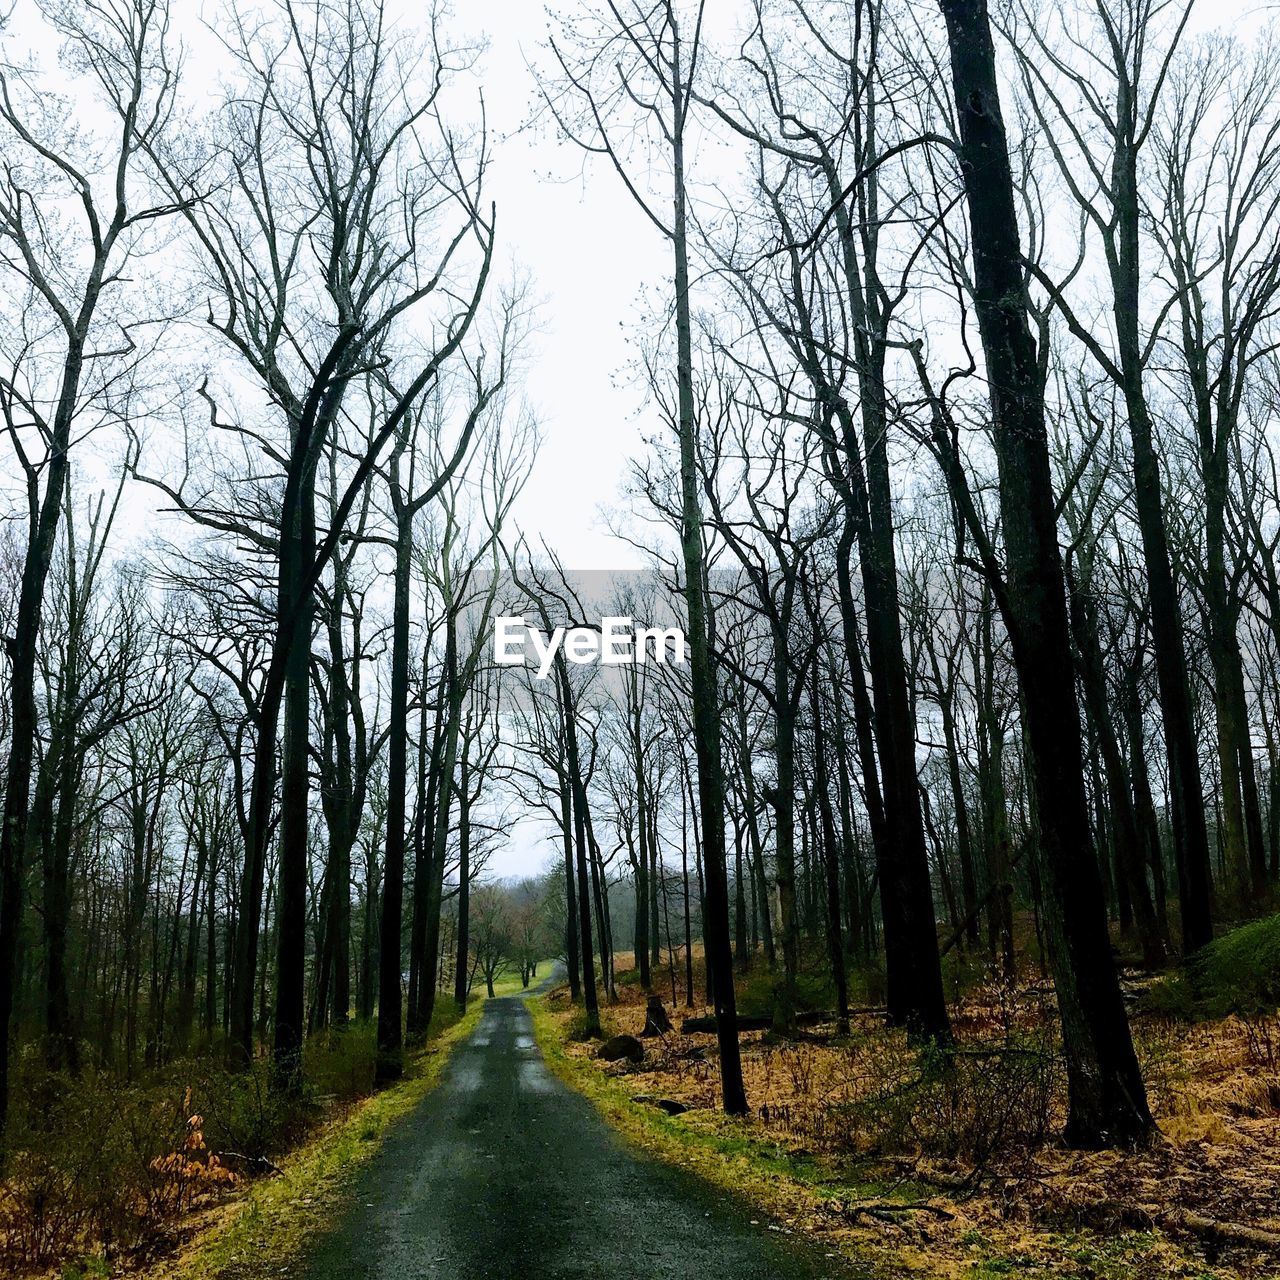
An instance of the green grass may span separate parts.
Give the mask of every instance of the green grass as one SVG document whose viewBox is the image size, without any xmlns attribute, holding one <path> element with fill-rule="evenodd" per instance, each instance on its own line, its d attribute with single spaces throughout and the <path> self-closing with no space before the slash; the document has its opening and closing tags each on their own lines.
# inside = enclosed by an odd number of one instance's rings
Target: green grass
<svg viewBox="0 0 1280 1280">
<path fill-rule="evenodd" d="M 531 979 L 529 988 L 525 988 L 522 984 L 518 968 L 510 968 L 505 970 L 496 977 L 494 983 L 494 999 L 515 995 L 520 995 L 540 984 L 554 962 L 550 960 L 538 961 L 539 974 Z M 468 998 L 468 1006 L 477 1001 L 482 1003 L 487 998 L 487 989 L 482 975 L 477 974 L 471 987 Z"/>
<path fill-rule="evenodd" d="M 541 997 L 529 1001 L 536 1039 L 549 1067 L 569 1085 L 590 1099 L 608 1122 L 637 1146 L 667 1162 L 691 1168 L 709 1181 L 761 1203 L 769 1212 L 782 1213 L 798 1206 L 788 1184 L 795 1184 L 819 1199 L 880 1198 L 914 1199 L 928 1192 L 909 1181 L 889 1187 L 877 1180 L 861 1181 L 835 1166 L 835 1162 L 810 1154 L 799 1154 L 752 1132 L 748 1125 L 719 1111 L 697 1110 L 673 1118 L 653 1107 L 631 1101 L 635 1088 L 625 1079 L 605 1074 L 589 1062 L 566 1053 L 563 1032 Z"/>
<path fill-rule="evenodd" d="M 365 1099 L 341 1117 L 326 1124 L 282 1163 L 283 1174 L 251 1184 L 224 1221 L 209 1229 L 188 1252 L 160 1273 L 171 1280 L 233 1280 L 234 1276 L 260 1276 L 263 1258 L 270 1258 L 276 1271 L 297 1254 L 308 1240 L 332 1226 L 354 1174 L 375 1153 L 390 1127 L 414 1109 L 438 1082 L 452 1049 L 473 1031 L 483 1011 L 484 1000 L 476 1000 L 464 1017 L 444 1026 L 453 1015 L 452 1006 L 433 1024 L 439 1032 L 410 1062 L 404 1080 Z"/>
<path fill-rule="evenodd" d="M 1192 962 L 1193 976 L 1202 998 L 1227 1008 L 1239 1007 L 1248 1012 L 1273 1011 L 1280 1003 L 1280 914 L 1243 925 L 1211 943 Z"/>
<path fill-rule="evenodd" d="M 1186 966 L 1165 976 L 1151 987 L 1141 1003 L 1144 1012 L 1173 1019 L 1218 1018 L 1233 1012 L 1256 1015 L 1274 1012 L 1280 1005 L 1280 914 L 1250 922 L 1222 936 L 1191 957 Z"/>
</svg>

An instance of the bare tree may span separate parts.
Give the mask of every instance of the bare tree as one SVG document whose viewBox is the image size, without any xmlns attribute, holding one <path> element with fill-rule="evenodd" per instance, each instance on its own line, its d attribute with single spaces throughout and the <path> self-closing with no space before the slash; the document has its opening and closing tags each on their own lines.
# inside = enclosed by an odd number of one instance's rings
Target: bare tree
<svg viewBox="0 0 1280 1280">
<path fill-rule="evenodd" d="M 147 342 L 142 331 L 151 309 L 128 282 L 151 246 L 154 225 L 174 211 L 170 198 L 151 199 L 139 182 L 139 158 L 167 129 L 177 83 L 165 49 L 169 13 L 163 0 L 114 0 L 83 10 L 71 5 L 50 6 L 47 15 L 88 87 L 119 116 L 119 126 L 93 131 L 74 118 L 38 75 L 7 70 L 0 77 L 0 117 L 7 160 L 0 192 L 0 257 L 16 307 L 15 324 L 8 327 L 0 379 L 0 414 L 23 481 L 27 529 L 20 588 L 6 647 L 10 663 L 10 715 L 0 847 L 0 1135 L 7 1115 L 9 1042 L 36 736 L 35 666 L 46 588 L 65 502 L 73 451 L 94 429 L 118 421 Z"/>
<path fill-rule="evenodd" d="M 738 1047 L 725 857 L 725 814 L 717 685 L 709 644 L 701 514 L 697 477 L 697 428 L 694 398 L 685 143 L 699 58 L 703 8 L 700 2 L 688 21 L 673 0 L 610 0 L 598 30 L 571 45 L 551 44 L 562 75 L 561 92 L 546 99 L 566 135 L 587 152 L 604 155 L 658 232 L 670 242 L 674 258 L 673 299 L 677 345 L 676 370 L 681 488 L 681 538 L 687 630 L 692 674 L 693 715 L 707 887 L 707 957 L 711 972 L 723 975 L 714 985 L 724 1108 L 731 1115 L 747 1111 Z M 633 112 L 653 131 L 670 166 L 671 217 L 658 214 L 656 201 L 641 190 L 639 177 L 631 174 L 619 140 L 630 128 L 616 116 Z M 581 131 L 570 114 L 580 111 L 585 115 Z"/>
<path fill-rule="evenodd" d="M 1144 377 L 1160 328 L 1159 317 L 1145 339 L 1141 331 L 1142 268 L 1140 230 L 1142 211 L 1138 177 L 1139 158 L 1152 135 L 1159 100 L 1190 6 L 1166 0 L 1100 0 L 1085 9 L 1094 31 L 1068 37 L 1066 45 L 1081 52 L 1092 36 L 1100 53 L 1081 64 L 1055 49 L 1042 13 L 1026 14 L 1012 39 L 1040 131 L 1087 228 L 1098 237 L 1107 267 L 1114 338 L 1109 351 L 1094 322 L 1084 318 L 1068 300 L 1065 287 L 1038 267 L 1034 270 L 1070 329 L 1124 398 L 1132 445 L 1134 493 L 1152 611 L 1152 627 L 1174 806 L 1174 833 L 1179 871 L 1184 951 L 1190 953 L 1210 940 L 1211 879 L 1201 780 L 1194 732 L 1182 621 L 1171 562 L 1152 418 Z M 1170 14 L 1173 32 L 1162 42 L 1156 26 Z M 1100 69 L 1110 82 L 1105 91 L 1095 85 Z M 1083 237 L 1074 276 L 1088 249 Z"/>
<path fill-rule="evenodd" d="M 443 86 L 464 61 L 442 43 L 439 14 L 430 14 L 429 43 L 421 55 L 386 29 L 384 9 L 320 5 L 309 14 L 290 0 L 278 0 L 275 22 L 263 28 L 235 14 L 228 46 L 245 80 L 220 112 L 220 135 L 206 157 L 192 158 L 157 145 L 148 148 L 160 181 L 184 204 L 211 294 L 208 322 L 253 379 L 270 412 L 275 438 L 240 418 L 223 419 L 213 390 L 203 387 L 211 428 L 237 432 L 256 445 L 278 472 L 264 500 L 263 523 L 244 522 L 233 475 L 222 486 L 189 470 L 177 485 L 153 479 L 180 510 L 205 528 L 237 536 L 272 563 L 275 585 L 273 635 L 258 716 L 232 994 L 231 1047 L 243 1062 L 250 1052 L 268 832 L 272 823 L 276 744 L 283 715 L 280 852 L 281 874 L 275 1053 L 283 1082 L 296 1085 L 303 1026 L 310 642 L 316 585 L 345 532 L 346 520 L 385 448 L 466 337 L 484 294 L 494 244 L 493 215 L 479 204 L 486 161 L 483 138 L 474 147 L 453 134 L 438 109 Z M 325 532 L 316 527 L 315 480 L 318 461 L 342 419 L 350 386 L 379 370 L 396 389 L 359 448 Z M 425 349 L 403 340 L 410 327 L 433 334 Z M 455 470 L 467 452 L 464 439 L 445 466 Z M 427 230 L 444 228 L 435 253 Z"/>
<path fill-rule="evenodd" d="M 1067 604 L 1057 540 L 1041 377 L 1028 316 L 1008 144 L 1001 113 L 993 44 L 985 0 L 941 0 L 948 35 L 959 135 L 958 157 L 966 195 L 973 252 L 973 289 L 990 390 L 1008 579 L 1000 601 L 1013 646 L 1031 752 L 1044 889 L 1050 904 L 1050 953 L 1063 1029 L 1069 1084 L 1068 1142 L 1081 1147 L 1145 1142 L 1153 1128 L 1107 938 L 1105 912 L 1088 820 L 1075 689 L 1059 675 L 1071 667 Z"/>
</svg>

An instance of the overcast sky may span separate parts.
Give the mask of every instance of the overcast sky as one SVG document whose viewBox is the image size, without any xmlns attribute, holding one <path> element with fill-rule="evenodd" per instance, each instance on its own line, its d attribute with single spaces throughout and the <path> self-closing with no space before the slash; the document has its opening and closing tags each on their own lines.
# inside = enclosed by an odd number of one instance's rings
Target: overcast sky
<svg viewBox="0 0 1280 1280">
<path fill-rule="evenodd" d="M 621 376 L 633 353 L 628 341 L 641 314 L 641 288 L 670 278 L 670 251 L 606 164 L 594 158 L 585 167 L 579 154 L 541 129 L 520 131 L 537 93 L 529 63 L 546 62 L 539 47 L 545 38 L 549 6 L 544 0 L 465 0 L 458 13 L 490 40 L 482 71 L 488 118 L 502 140 L 492 176 L 503 239 L 513 259 L 532 272 L 536 294 L 546 300 L 527 388 L 543 422 L 543 447 L 517 513 L 520 528 L 534 543 L 542 535 L 576 569 L 629 569 L 642 563 L 634 550 L 610 535 L 599 511 L 616 505 L 628 458 L 636 452 L 640 436 L 654 434 L 658 424 L 643 411 L 640 393 Z M 490 865 L 499 875 L 522 874 L 539 868 L 556 852 L 544 823 L 526 819 Z M 1257 24 L 1267 10 L 1246 0 L 1202 0 L 1190 24 L 1191 30 Z M 708 0 L 708 10 L 719 34 L 741 22 L 750 7 L 742 0 Z"/>
<path fill-rule="evenodd" d="M 450 28 L 461 37 L 488 39 L 470 93 L 483 88 L 487 121 L 497 145 L 488 194 L 497 202 L 502 265 L 513 273 L 529 273 L 534 297 L 542 301 L 527 377 L 527 395 L 541 422 L 543 446 L 519 504 L 514 524 L 534 545 L 544 538 L 573 569 L 631 569 L 644 564 L 637 550 L 609 534 L 604 513 L 618 506 L 628 460 L 639 451 L 641 436 L 658 434 L 659 426 L 624 373 L 633 355 L 632 336 L 645 311 L 641 296 L 645 285 L 660 288 L 670 274 L 670 248 L 636 207 L 618 178 L 599 160 L 589 162 L 545 128 L 524 128 L 537 99 L 532 63 L 543 62 L 549 7 L 545 0 L 458 0 Z M 188 50 L 185 91 L 197 95 L 217 92 L 218 43 L 200 19 L 218 20 L 220 0 L 174 0 L 175 23 Z M 503 875 L 538 869 L 550 853 L 538 826 L 525 823 L 492 868 Z M 1190 27 L 1257 26 L 1268 10 L 1247 0 L 1202 0 Z M 745 0 L 707 0 L 712 33 L 721 35 L 739 25 L 750 7 Z M 155 492 L 134 486 L 130 526 L 145 532 L 155 505 Z M 418 26 L 427 7 L 423 0 L 387 0 L 405 26 Z"/>
<path fill-rule="evenodd" d="M 631 356 L 628 340 L 638 318 L 642 284 L 659 282 L 669 274 L 670 251 L 610 171 L 595 162 L 584 172 L 581 154 L 542 128 L 521 130 L 537 97 L 528 62 L 538 61 L 547 26 L 546 6 L 538 0 L 472 0 L 457 12 L 489 36 L 482 66 L 486 113 L 499 142 L 490 191 L 497 203 L 501 241 L 516 266 L 530 271 L 542 321 L 527 381 L 528 396 L 543 424 L 543 445 L 516 515 L 516 524 L 534 543 L 542 536 L 576 569 L 636 568 L 641 562 L 635 550 L 609 535 L 599 509 L 615 505 L 628 458 L 637 452 L 638 436 L 655 425 L 637 418 L 640 396 L 620 376 Z"/>
</svg>

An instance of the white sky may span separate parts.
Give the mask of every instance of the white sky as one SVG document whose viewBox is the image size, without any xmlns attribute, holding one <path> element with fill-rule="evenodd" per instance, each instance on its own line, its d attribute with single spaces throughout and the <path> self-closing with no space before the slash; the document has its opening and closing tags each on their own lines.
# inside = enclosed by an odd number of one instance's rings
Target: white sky
<svg viewBox="0 0 1280 1280">
<path fill-rule="evenodd" d="M 461 30 L 483 32 L 490 43 L 480 68 L 488 117 L 499 144 L 490 190 L 498 205 L 500 237 L 512 262 L 533 273 L 534 295 L 543 299 L 542 324 L 528 378 L 528 394 L 543 423 L 543 444 L 533 475 L 517 509 L 517 524 L 535 544 L 543 536 L 574 569 L 635 568 L 643 563 L 637 551 L 609 534 L 600 510 L 617 505 L 628 459 L 637 452 L 641 435 L 654 435 L 657 425 L 623 375 L 633 351 L 628 338 L 640 316 L 640 290 L 670 277 L 670 250 L 602 158 L 583 159 L 572 146 L 557 141 L 546 128 L 520 131 L 537 96 L 530 63 L 541 62 L 549 12 L 570 10 L 582 0 L 459 0 L 455 22 Z M 1247 0 L 1200 0 L 1188 30 L 1258 26 L 1270 7 Z M 747 0 L 708 0 L 708 24 L 716 35 L 736 28 L 751 11 Z M 410 21 L 421 4 L 398 0 Z"/>
<path fill-rule="evenodd" d="M 541 322 L 527 380 L 528 395 L 542 422 L 543 443 L 532 477 L 520 500 L 515 523 L 535 545 L 543 536 L 574 569 L 640 568 L 639 553 L 609 534 L 600 509 L 616 505 L 628 458 L 636 454 L 641 432 L 655 425 L 637 418 L 640 395 L 617 377 L 632 355 L 627 335 L 639 316 L 638 299 L 642 286 L 669 276 L 670 251 L 613 174 L 594 162 L 584 171 L 581 155 L 571 146 L 557 142 L 545 127 L 521 131 L 537 93 L 528 63 L 536 60 L 547 30 L 547 6 L 539 0 L 473 0 L 458 9 L 464 28 L 474 22 L 491 42 L 482 64 L 486 112 L 499 143 L 490 188 L 498 207 L 499 237 L 513 264 L 532 272 L 534 297 L 542 299 Z"/>
<path fill-rule="evenodd" d="M 628 569 L 644 565 L 637 550 L 608 534 L 604 512 L 617 503 L 628 460 L 637 453 L 641 433 L 652 433 L 655 424 L 638 416 L 641 395 L 620 376 L 632 355 L 628 335 L 638 319 L 641 288 L 670 275 L 670 250 L 612 173 L 595 161 L 585 167 L 575 148 L 557 141 L 546 127 L 523 129 L 537 96 L 529 64 L 538 60 L 547 28 L 547 5 L 540 0 L 471 0 L 459 13 L 490 41 L 481 66 L 487 118 L 499 142 L 489 190 L 497 205 L 501 241 L 514 267 L 532 272 L 533 296 L 542 300 L 541 322 L 527 376 L 527 394 L 541 421 L 543 445 L 512 522 L 535 546 L 544 538 L 573 569 Z M 557 834 L 542 817 L 522 818 L 490 860 L 488 874 L 506 877 L 537 873 L 560 851 Z"/>
<path fill-rule="evenodd" d="M 608 534 L 603 511 L 618 505 L 628 459 L 637 453 L 642 435 L 657 434 L 657 422 L 622 375 L 633 353 L 629 337 L 641 314 L 641 291 L 670 277 L 670 250 L 610 170 L 596 159 L 585 165 L 575 148 L 557 141 L 548 128 L 521 130 L 537 98 L 530 62 L 539 60 L 550 8 L 545 0 L 456 0 L 452 29 L 468 36 L 486 35 L 489 45 L 478 69 L 490 128 L 497 145 L 488 194 L 497 202 L 502 264 L 531 276 L 534 296 L 543 301 L 527 377 L 527 395 L 541 422 L 543 442 L 536 466 L 517 508 L 515 525 L 535 544 L 544 538 L 573 569 L 629 569 L 643 565 L 639 552 Z M 176 23 L 188 48 L 187 91 L 200 92 L 202 76 L 215 89 L 216 41 L 199 19 L 219 13 L 221 0 L 173 0 Z M 553 847 L 542 842 L 540 825 L 523 823 L 490 868 L 506 876 L 540 869 Z M 1202 0 L 1190 27 L 1258 27 L 1267 9 L 1248 0 Z M 709 19 L 721 30 L 736 26 L 749 7 L 745 0 L 708 0 Z M 130 525 L 146 530 L 157 495 L 134 486 Z M 424 18 L 425 0 L 389 0 L 389 7 L 413 27 Z M 594 0 L 562 0 L 559 9 Z"/>
</svg>

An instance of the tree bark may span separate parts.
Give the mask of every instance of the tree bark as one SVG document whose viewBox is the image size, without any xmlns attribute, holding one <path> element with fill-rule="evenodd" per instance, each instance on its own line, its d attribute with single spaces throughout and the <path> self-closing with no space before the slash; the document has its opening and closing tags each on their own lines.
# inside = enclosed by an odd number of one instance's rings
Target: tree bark
<svg viewBox="0 0 1280 1280">
<path fill-rule="evenodd" d="M 1153 1128 L 1111 954 L 1096 860 L 1091 846 L 1075 690 L 1062 676 L 1072 665 L 1041 385 L 1028 314 L 1007 140 L 1000 107 L 994 50 L 985 0 L 939 0 L 947 26 L 954 93 L 960 128 L 959 154 L 972 240 L 974 298 L 990 388 L 1008 576 L 1003 602 L 1021 687 L 1032 774 L 1050 954 L 1062 1023 L 1068 1082 L 1067 1142 L 1076 1146 L 1132 1145 L 1147 1140 Z"/>
<path fill-rule="evenodd" d="M 396 530 L 391 667 L 388 726 L 387 804 L 379 942 L 377 1045 L 375 1077 L 379 1084 L 391 1083 L 403 1074 L 402 951 L 403 898 L 406 819 L 410 601 L 413 518 L 398 486 L 399 457 L 393 458 L 391 491 L 396 508 Z"/>
</svg>

